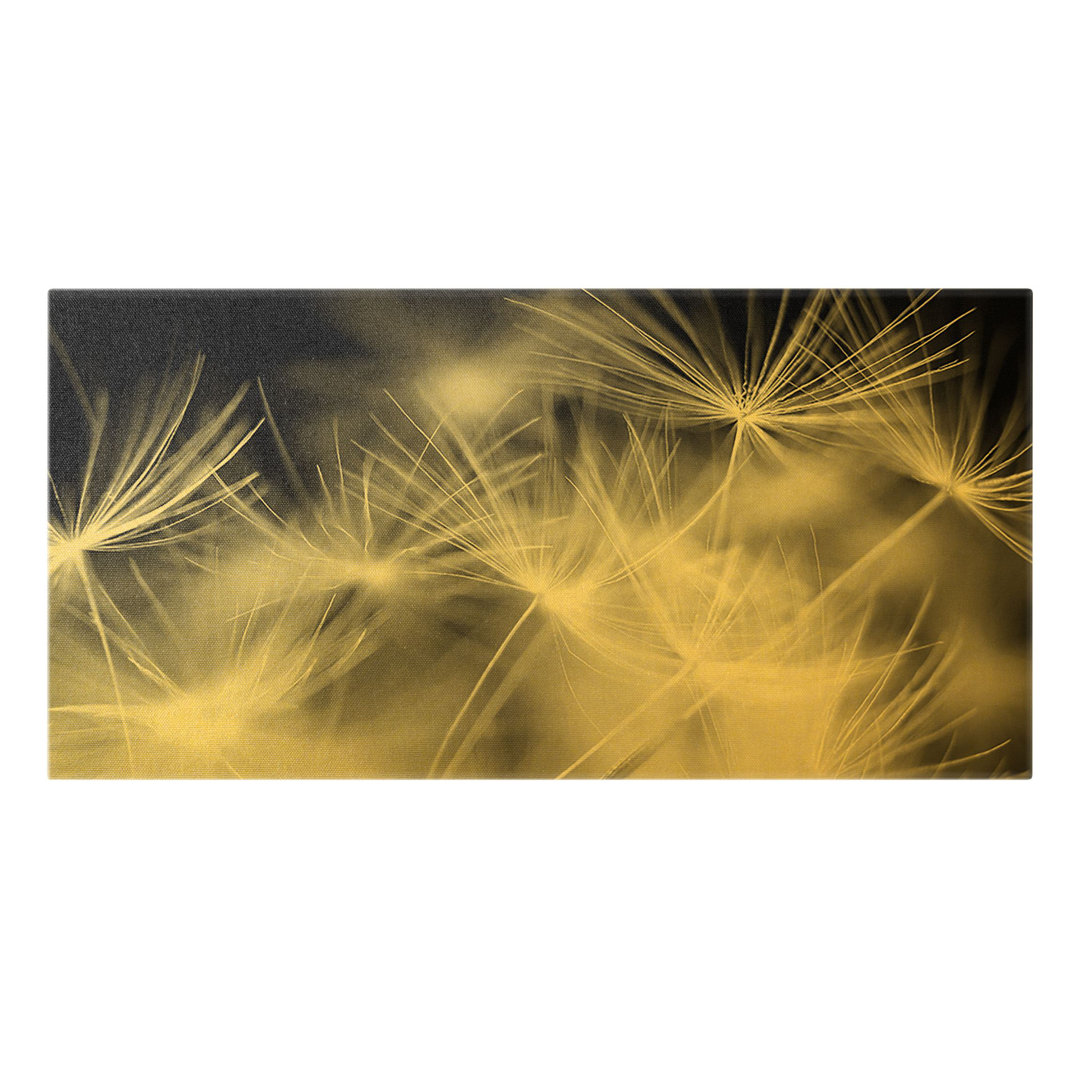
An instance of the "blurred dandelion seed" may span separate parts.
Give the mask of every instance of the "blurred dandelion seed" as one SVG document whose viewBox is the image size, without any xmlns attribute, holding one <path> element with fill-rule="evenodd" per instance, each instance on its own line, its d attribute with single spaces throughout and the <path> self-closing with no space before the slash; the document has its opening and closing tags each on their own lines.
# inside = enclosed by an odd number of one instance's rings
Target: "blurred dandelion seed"
<svg viewBox="0 0 1080 1080">
<path fill-rule="evenodd" d="M 916 635 L 929 603 L 928 599 L 904 638 L 883 655 L 876 655 L 865 645 L 866 615 L 861 625 L 838 636 L 840 646 L 830 645 L 828 638 L 802 632 L 797 640 L 784 643 L 783 635 L 761 637 L 756 648 L 739 656 L 689 661 L 619 725 L 560 775 L 569 777 L 641 719 L 646 719 L 660 698 L 684 680 L 695 686 L 694 697 L 684 709 L 666 712 L 664 723 L 643 723 L 613 763 L 601 768 L 604 778 L 630 775 L 642 768 L 680 725 L 697 720 L 715 738 L 715 762 L 722 775 L 837 778 L 894 777 L 949 773 L 1003 751 L 1007 741 L 970 754 L 953 754 L 954 735 L 972 720 L 972 712 L 949 715 L 944 692 L 959 650 L 917 644 Z M 935 746 L 941 747 L 933 761 L 924 762 L 921 755 Z M 719 718 L 712 710 L 719 703 Z"/>
<path fill-rule="evenodd" d="M 659 635 L 654 651 L 663 663 L 652 691 L 630 712 L 558 774 L 561 779 L 580 772 L 595 756 L 629 743 L 633 749 L 621 751 L 617 764 L 601 771 L 603 776 L 626 774 L 632 761 L 640 762 L 647 746 L 657 747 L 675 725 L 693 716 L 701 720 L 704 739 L 718 759 L 723 755 L 723 738 L 706 707 L 707 695 L 687 713 L 657 724 L 656 713 L 662 702 L 661 714 L 671 717 L 671 694 L 681 687 L 694 686 L 702 671 L 721 681 L 779 645 L 785 629 L 777 606 L 783 601 L 775 586 L 767 552 L 752 565 L 739 550 L 727 549 L 709 567 L 699 565 L 697 572 L 687 573 L 685 564 L 639 575 L 637 581 L 650 621 Z"/>
<path fill-rule="evenodd" d="M 245 394 L 244 388 L 211 420 L 200 427 L 175 449 L 173 444 L 194 395 L 205 360 L 200 353 L 187 377 L 183 372 L 165 382 L 151 402 L 148 393 L 134 396 L 125 436 L 104 489 L 95 490 L 100 453 L 107 430 L 108 398 L 102 391 L 93 405 L 63 344 L 53 334 L 52 343 L 70 377 L 90 427 L 91 440 L 79 494 L 73 506 L 67 506 L 50 476 L 50 482 L 59 516 L 49 520 L 49 580 L 60 579 L 73 568 L 83 588 L 111 676 L 130 763 L 131 746 L 116 667 L 95 593 L 100 590 L 87 556 L 168 544 L 198 530 L 190 521 L 230 498 L 254 478 L 254 473 L 233 484 L 225 484 L 218 475 L 258 430 L 230 421 Z M 212 480 L 218 486 L 207 492 Z"/>
<path fill-rule="evenodd" d="M 582 425 L 577 428 L 577 446 L 568 467 L 555 426 L 531 420 L 508 431 L 468 436 L 446 412 L 429 431 L 422 427 L 395 400 L 391 399 L 423 444 L 416 450 L 381 426 L 400 462 L 392 466 L 405 489 L 423 493 L 408 521 L 426 520 L 422 527 L 471 558 L 457 573 L 482 585 L 518 592 L 527 603 L 477 680 L 447 732 L 430 770 L 434 776 L 440 769 L 480 691 L 533 616 L 542 614 L 563 650 L 573 649 L 565 637 L 617 663 L 629 628 L 604 598 L 702 517 L 709 505 L 695 507 L 688 520 L 673 527 L 672 510 L 661 494 L 671 461 L 672 450 L 655 431 L 648 446 L 632 426 L 631 448 L 618 460 Z M 634 523 L 645 519 L 661 529 L 645 550 L 633 550 L 626 538 Z M 539 450 L 513 450 L 514 439 L 539 425 L 544 429 Z"/>
<path fill-rule="evenodd" d="M 170 746 L 189 751 L 215 750 L 234 775 L 240 775 L 226 755 L 260 724 L 272 722 L 277 715 L 294 715 L 298 707 L 358 665 L 378 648 L 377 618 L 358 628 L 334 595 L 317 606 L 303 601 L 304 581 L 297 582 L 291 596 L 283 601 L 258 602 L 245 609 L 218 587 L 213 574 L 203 576 L 188 600 L 189 612 L 171 612 L 170 625 L 150 627 L 158 648 L 150 649 L 134 631 L 109 633 L 115 651 L 125 662 L 123 725 L 131 725 Z M 54 714 L 92 721 L 107 727 L 113 720 L 116 708 L 103 702 L 54 706 Z M 173 618 L 190 630 L 183 649 L 176 648 Z"/>
<path fill-rule="evenodd" d="M 279 580 L 279 592 L 288 590 L 296 580 L 302 580 L 309 590 L 328 592 L 356 589 L 372 604 L 391 603 L 406 597 L 414 601 L 421 595 L 420 580 L 437 561 L 438 541 L 387 510 L 397 498 L 375 474 L 377 463 L 371 455 L 365 455 L 358 471 L 345 468 L 337 418 L 331 424 L 334 452 L 333 469 L 329 483 L 320 465 L 315 466 L 318 488 L 314 494 L 306 487 L 286 447 L 260 380 L 258 385 L 268 423 L 302 506 L 302 515 L 285 518 L 254 488 L 255 504 L 235 507 L 243 518 L 264 537 L 271 562 L 262 564 L 262 576 L 273 575 Z M 438 595 L 428 587 L 429 598 L 433 603 Z"/>
</svg>

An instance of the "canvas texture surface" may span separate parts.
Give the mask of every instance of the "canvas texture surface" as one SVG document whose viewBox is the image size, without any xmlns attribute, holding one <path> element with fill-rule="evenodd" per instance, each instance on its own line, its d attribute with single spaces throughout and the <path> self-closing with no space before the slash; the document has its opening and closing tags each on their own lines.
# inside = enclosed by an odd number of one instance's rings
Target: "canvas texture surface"
<svg viewBox="0 0 1080 1080">
<path fill-rule="evenodd" d="M 506 291 L 55 291 L 50 295 L 49 772 L 55 778 L 1005 778 L 1031 775 L 1031 294 L 1023 291 Z"/>
</svg>

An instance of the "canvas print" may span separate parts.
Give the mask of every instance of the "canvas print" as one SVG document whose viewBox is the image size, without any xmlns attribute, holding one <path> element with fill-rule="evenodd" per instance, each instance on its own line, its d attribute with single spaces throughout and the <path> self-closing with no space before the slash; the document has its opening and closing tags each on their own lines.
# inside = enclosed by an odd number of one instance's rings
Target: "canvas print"
<svg viewBox="0 0 1080 1080">
<path fill-rule="evenodd" d="M 1005 778 L 1031 775 L 1031 294 L 1024 291 L 646 291 L 509 289 L 502 291 L 53 291 L 49 301 L 49 770 L 56 778 Z"/>
</svg>

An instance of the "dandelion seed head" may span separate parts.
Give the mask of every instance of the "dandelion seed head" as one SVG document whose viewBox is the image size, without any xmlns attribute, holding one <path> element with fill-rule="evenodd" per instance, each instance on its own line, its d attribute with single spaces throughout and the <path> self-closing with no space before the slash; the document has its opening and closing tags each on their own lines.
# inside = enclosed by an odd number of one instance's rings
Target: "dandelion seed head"
<svg viewBox="0 0 1080 1080">
<path fill-rule="evenodd" d="M 50 567 L 60 568 L 89 552 L 106 553 L 161 545 L 198 531 L 206 521 L 208 512 L 232 498 L 254 479 L 254 473 L 230 485 L 219 476 L 258 429 L 232 420 L 247 390 L 242 387 L 227 405 L 185 437 L 179 436 L 199 381 L 204 361 L 200 354 L 190 370 L 165 379 L 153 396 L 146 390 L 132 392 L 128 417 L 107 418 L 108 395 L 100 394 L 97 405 L 88 411 L 91 442 L 78 497 L 68 507 L 54 485 L 53 490 L 60 519 L 50 522 Z M 120 438 L 118 448 L 107 444 L 107 434 Z"/>
<path fill-rule="evenodd" d="M 94 536 L 85 534 L 73 535 L 64 530 L 51 528 L 49 537 L 48 564 L 50 577 L 72 571 L 89 551 L 93 550 L 95 546 Z"/>
<path fill-rule="evenodd" d="M 926 374 L 946 371 L 952 361 L 947 326 L 926 333 L 913 329 L 914 318 L 927 299 L 920 296 L 898 317 L 875 326 L 862 319 L 862 307 L 874 308 L 875 298 L 823 292 L 812 294 L 800 311 L 794 312 L 785 293 L 771 321 L 752 296 L 748 305 L 748 325 L 743 342 L 733 342 L 714 297 L 680 298 L 657 292 L 648 303 L 629 295 L 585 295 L 570 302 L 561 297 L 537 304 L 517 302 L 541 318 L 532 329 L 544 344 L 534 364 L 538 381 L 579 388 L 607 406 L 637 417 L 664 417 L 679 426 L 729 428 L 760 443 L 781 436 L 815 440 L 843 425 L 845 417 L 887 391 Z"/>
<path fill-rule="evenodd" d="M 996 429 L 989 422 L 990 386 L 974 366 L 952 385 L 907 387 L 885 396 L 865 429 L 870 447 L 878 452 L 891 468 L 937 490 L 958 505 L 965 508 L 1012 550 L 1031 561 L 1030 521 L 1032 471 L 1027 465 L 1031 450 L 1030 429 L 1023 400 L 1019 397 Z"/>
<path fill-rule="evenodd" d="M 596 587 L 592 582 L 585 580 L 578 580 L 559 585 L 550 586 L 536 593 L 542 609 L 569 625 L 581 625 L 587 617 L 595 600 Z"/>
<path fill-rule="evenodd" d="M 192 749 L 231 744 L 241 737 L 254 717 L 259 715 L 257 685 L 247 678 L 236 676 L 224 678 L 218 683 L 194 692 L 182 692 L 156 703 L 135 707 L 131 712 L 132 717 L 172 743 Z"/>
<path fill-rule="evenodd" d="M 338 566 L 348 574 L 345 580 L 355 582 L 367 587 L 378 594 L 391 594 L 401 582 L 403 577 L 401 566 L 389 559 L 369 559 L 364 561 L 349 563 Z"/>
<path fill-rule="evenodd" d="M 373 556 L 359 549 L 350 550 L 339 547 L 315 552 L 305 544 L 280 544 L 273 550 L 278 565 L 277 592 L 285 592 L 299 580 L 303 580 L 306 589 L 328 593 L 343 588 L 357 589 L 374 600 L 389 601 L 402 599 L 419 585 L 416 568 L 410 561 L 403 558 Z"/>
</svg>

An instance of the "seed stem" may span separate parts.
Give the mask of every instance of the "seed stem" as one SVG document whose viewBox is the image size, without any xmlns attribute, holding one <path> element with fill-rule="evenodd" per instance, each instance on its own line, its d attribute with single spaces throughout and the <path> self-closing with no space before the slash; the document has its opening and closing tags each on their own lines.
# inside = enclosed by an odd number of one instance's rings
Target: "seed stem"
<svg viewBox="0 0 1080 1080">
<path fill-rule="evenodd" d="M 92 617 L 100 638 L 114 690 L 125 743 L 129 767 L 134 775 L 134 763 L 132 746 L 118 678 L 103 621 L 100 615 L 83 553 L 79 552 L 76 556 L 75 562 L 86 593 Z"/>
<path fill-rule="evenodd" d="M 670 679 L 652 693 L 635 709 L 595 744 L 558 775 L 557 779 L 566 778 L 581 765 L 588 760 L 631 724 L 644 712 L 651 707 L 666 693 L 680 682 L 695 666 L 695 661 L 686 661 Z"/>
<path fill-rule="evenodd" d="M 448 746 L 455 732 L 487 678 L 517 633 L 538 605 L 539 597 L 535 595 L 509 632 L 488 663 L 455 718 L 443 739 L 428 772 L 429 779 L 436 775 Z"/>
<path fill-rule="evenodd" d="M 894 547 L 934 513 L 949 497 L 947 491 L 939 490 L 931 499 L 882 540 L 836 577 L 830 583 L 804 610 L 804 614 L 813 610 L 838 589 L 843 583 L 868 565 L 874 562 Z"/>
</svg>

